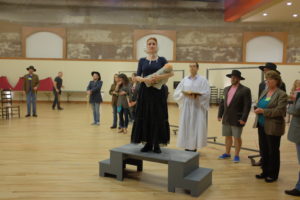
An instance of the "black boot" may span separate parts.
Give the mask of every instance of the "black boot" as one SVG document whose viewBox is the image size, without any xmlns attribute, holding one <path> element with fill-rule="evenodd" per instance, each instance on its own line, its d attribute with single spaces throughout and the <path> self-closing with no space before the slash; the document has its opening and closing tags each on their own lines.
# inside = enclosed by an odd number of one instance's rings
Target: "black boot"
<svg viewBox="0 0 300 200">
<path fill-rule="evenodd" d="M 146 143 L 144 147 L 139 151 L 143 152 L 147 152 L 152 151 L 153 147 L 153 145 L 149 143 Z"/>
<path fill-rule="evenodd" d="M 156 144 L 154 147 L 154 148 L 153 152 L 156 153 L 161 153 L 161 150 L 159 144 Z"/>
<path fill-rule="evenodd" d="M 296 189 L 292 189 L 294 190 L 286 190 L 285 193 L 292 196 L 300 196 L 300 191 Z"/>
</svg>

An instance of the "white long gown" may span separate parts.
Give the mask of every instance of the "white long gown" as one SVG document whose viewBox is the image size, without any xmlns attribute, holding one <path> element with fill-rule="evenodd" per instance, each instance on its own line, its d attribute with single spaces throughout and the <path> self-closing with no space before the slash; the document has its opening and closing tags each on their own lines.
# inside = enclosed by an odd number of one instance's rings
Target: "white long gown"
<svg viewBox="0 0 300 200">
<path fill-rule="evenodd" d="M 178 137 L 177 142 L 177 146 L 182 148 L 191 150 L 204 147 L 207 145 L 207 111 L 209 107 L 210 92 L 210 88 L 209 83 L 204 77 L 198 75 L 193 78 L 189 76 L 184 78 L 177 87 L 174 93 L 174 100 L 178 103 L 180 111 L 180 120 Z M 182 91 L 191 91 L 197 93 L 203 94 L 194 99 L 188 97 L 183 94 Z"/>
</svg>

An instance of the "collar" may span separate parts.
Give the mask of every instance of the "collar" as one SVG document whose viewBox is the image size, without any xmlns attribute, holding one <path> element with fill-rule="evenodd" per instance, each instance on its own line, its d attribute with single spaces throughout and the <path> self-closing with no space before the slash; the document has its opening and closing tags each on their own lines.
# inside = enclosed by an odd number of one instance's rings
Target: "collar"
<svg viewBox="0 0 300 200">
<path fill-rule="evenodd" d="M 197 73 L 196 76 L 193 78 L 190 76 L 187 78 L 191 80 L 196 80 L 199 76 Z"/>
</svg>

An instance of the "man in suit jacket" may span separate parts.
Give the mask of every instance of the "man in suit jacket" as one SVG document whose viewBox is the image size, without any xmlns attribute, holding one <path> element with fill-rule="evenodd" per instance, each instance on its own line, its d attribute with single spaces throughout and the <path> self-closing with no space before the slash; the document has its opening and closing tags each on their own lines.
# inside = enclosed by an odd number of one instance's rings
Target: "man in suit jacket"
<svg viewBox="0 0 300 200">
<path fill-rule="evenodd" d="M 33 117 L 37 117 L 36 108 L 36 95 L 39 84 L 39 76 L 33 73 L 37 70 L 33 67 L 35 66 L 29 66 L 27 69 L 28 73 L 23 77 L 24 79 L 23 88 L 25 95 L 26 93 L 27 111 L 27 115 L 24 117 L 30 117 L 31 115 L 31 104 L 32 106 L 32 111 Z"/>
<path fill-rule="evenodd" d="M 249 88 L 244 86 L 239 82 L 242 80 L 246 80 L 241 76 L 241 72 L 238 70 L 233 70 L 231 74 L 226 74 L 227 77 L 231 78 L 231 86 L 226 87 L 224 90 L 224 100 L 219 104 L 218 120 L 221 121 L 222 119 L 222 135 L 225 136 L 226 152 L 218 158 L 222 159 L 226 159 L 231 157 L 230 152 L 233 141 L 234 137 L 235 149 L 235 156 L 233 162 L 238 163 L 240 160 L 239 155 L 241 147 L 242 142 L 241 137 L 243 127 L 246 123 L 251 107 L 251 92 Z"/>
</svg>

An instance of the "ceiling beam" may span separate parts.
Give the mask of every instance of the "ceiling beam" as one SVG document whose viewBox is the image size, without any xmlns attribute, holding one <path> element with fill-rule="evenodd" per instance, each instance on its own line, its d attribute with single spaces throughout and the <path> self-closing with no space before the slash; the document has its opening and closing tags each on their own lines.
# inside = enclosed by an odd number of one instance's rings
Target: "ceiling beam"
<svg viewBox="0 0 300 200">
<path fill-rule="evenodd" d="M 227 22 L 233 22 L 239 19 L 246 14 L 264 5 L 273 1 L 273 0 L 230 0 L 225 0 L 224 5 L 225 8 L 224 19 Z"/>
</svg>

